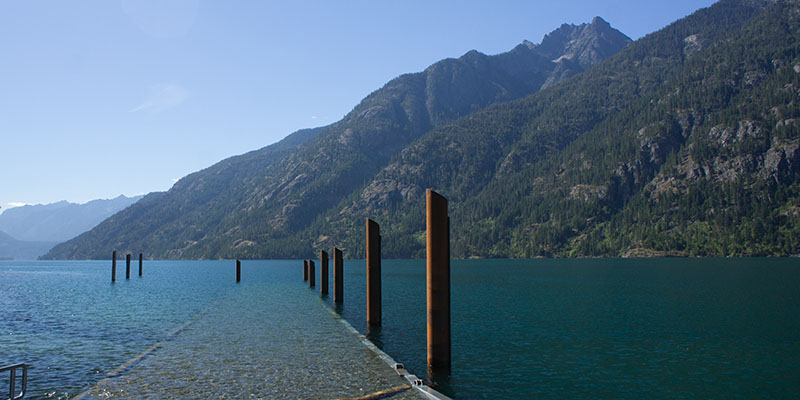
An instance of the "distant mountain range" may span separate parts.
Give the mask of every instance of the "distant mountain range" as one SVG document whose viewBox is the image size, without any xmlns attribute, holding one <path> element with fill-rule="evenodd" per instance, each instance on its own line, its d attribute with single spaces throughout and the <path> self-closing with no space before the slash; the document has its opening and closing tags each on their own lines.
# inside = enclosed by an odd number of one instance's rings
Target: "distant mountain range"
<svg viewBox="0 0 800 400">
<path fill-rule="evenodd" d="M 19 259 L 34 259 L 44 254 L 57 243 L 65 241 L 91 229 L 106 218 L 140 200 L 144 196 L 127 197 L 122 195 L 114 199 L 90 201 L 84 204 L 77 204 L 64 201 L 42 205 L 27 205 L 5 210 L 0 216 L 0 257 Z"/>
<path fill-rule="evenodd" d="M 800 250 L 800 7 L 795 0 L 721 0 L 633 43 L 598 17 L 586 25 L 563 25 L 536 45 L 525 42 L 506 53 L 490 57 L 474 51 L 459 58 L 440 61 L 420 73 L 402 75 L 367 97 L 339 122 L 326 127 L 294 133 L 275 145 L 224 161 L 182 179 L 168 192 L 151 194 L 90 231 L 49 251 L 48 258 L 106 258 L 113 248 L 167 258 L 300 258 L 312 256 L 319 248 L 344 247 L 347 257 L 364 257 L 364 217 L 371 217 L 381 223 L 384 257 L 424 257 L 425 238 L 424 189 L 433 188 L 450 199 L 452 253 L 453 257 L 737 256 L 797 254 Z"/>
<path fill-rule="evenodd" d="M 0 231 L 0 260 L 34 260 L 45 253 L 54 246 L 58 242 L 19 241 L 4 232 Z"/>
</svg>

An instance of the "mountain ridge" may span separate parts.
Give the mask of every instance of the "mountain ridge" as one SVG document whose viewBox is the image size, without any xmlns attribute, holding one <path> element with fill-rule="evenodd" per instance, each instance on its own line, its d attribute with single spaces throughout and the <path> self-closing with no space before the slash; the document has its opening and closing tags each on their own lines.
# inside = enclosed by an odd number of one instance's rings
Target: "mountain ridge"
<svg viewBox="0 0 800 400">
<path fill-rule="evenodd" d="M 397 153 L 427 131 L 492 104 L 522 97 L 541 88 L 557 65 L 535 51 L 518 47 L 493 57 L 472 50 L 457 59 L 446 59 L 435 63 L 421 72 L 399 76 L 369 95 L 340 121 L 322 128 L 269 162 L 257 159 L 235 171 L 224 167 L 236 163 L 239 156 L 221 162 L 179 181 L 167 194 L 149 194 L 138 206 L 110 218 L 96 229 L 54 249 L 47 257 L 80 258 L 98 258 L 106 256 L 100 247 L 148 249 L 156 256 L 171 258 L 217 258 L 237 254 L 241 257 L 256 256 L 257 248 L 267 242 L 282 246 L 296 246 L 291 236 L 365 182 Z M 601 42 L 618 50 L 629 43 L 630 39 L 618 32 Z M 265 225 L 249 221 L 267 221 Z"/>
<path fill-rule="evenodd" d="M 389 257 L 424 256 L 424 204 L 419 192 L 425 187 L 435 187 L 452 200 L 453 255 L 459 257 L 611 256 L 662 255 L 788 255 L 798 252 L 798 242 L 791 239 L 799 224 L 791 211 L 783 212 L 780 201 L 761 207 L 759 196 L 792 199 L 797 180 L 796 129 L 780 133 L 790 140 L 767 145 L 768 127 L 737 119 L 726 109 L 734 104 L 748 105 L 752 99 L 778 99 L 767 108 L 796 115 L 796 102 L 775 87 L 797 85 L 791 68 L 775 69 L 758 66 L 756 54 L 771 64 L 798 65 L 790 27 L 776 33 L 772 26 L 798 26 L 797 20 L 785 19 L 798 11 L 795 3 L 721 1 L 642 39 L 574 81 L 515 102 L 495 106 L 462 120 L 447 130 L 433 131 L 404 152 L 350 203 L 342 205 L 341 212 L 350 215 L 327 224 L 320 223 L 305 235 L 312 237 L 325 231 L 335 241 L 362 252 L 358 224 L 348 227 L 345 221 L 358 221 L 357 217 L 384 211 L 375 218 L 386 225 L 384 250 Z M 724 224 L 709 223 L 707 215 L 692 212 L 678 195 L 657 205 L 647 200 L 653 193 L 641 190 L 664 168 L 671 168 L 677 156 L 688 157 L 701 146 L 716 145 L 701 134 L 691 136 L 705 118 L 730 119 L 746 128 L 704 127 L 712 138 L 758 136 L 762 142 L 758 150 L 736 149 L 746 154 L 733 164 L 719 159 L 711 165 L 750 182 L 730 184 L 754 198 L 724 207 L 733 210 Z M 781 175 L 785 186 L 748 194 L 748 185 L 767 185 L 755 174 L 744 174 L 759 163 Z M 471 145 L 447 160 L 431 151 L 446 142 L 453 149 Z M 709 185 L 697 190 L 722 204 L 733 200 Z M 751 92 L 751 86 L 779 79 L 770 92 Z M 428 172 L 425 166 L 448 165 L 449 178 Z M 736 220 L 768 236 L 736 232 Z M 786 16 L 772 9 L 762 19 L 754 17 L 769 6 L 791 10 Z M 635 223 L 636 212 L 651 219 L 651 225 Z M 752 213 L 780 214 L 756 219 L 748 217 L 747 209 Z M 671 109 L 677 98 L 693 108 Z M 689 48 L 689 42 L 706 42 L 706 49 Z M 694 235 L 694 242 L 677 234 L 688 231 Z M 786 126 L 787 118 L 766 124 Z M 775 53 L 756 52 L 742 49 L 770 49 Z M 752 43 L 736 35 L 740 28 L 745 34 Z M 753 53 L 740 61 L 730 57 Z M 497 121 L 513 122 L 507 126 L 498 126 Z M 751 70 L 736 69 L 737 62 Z M 693 95 L 678 96 L 681 89 Z M 641 121 L 642 126 L 631 125 L 630 121 Z M 772 172 L 758 173 L 771 179 Z M 694 86 L 684 83 L 688 80 L 700 83 Z M 787 41 L 785 50 L 776 46 Z M 734 85 L 728 76 L 738 77 Z M 702 203 L 693 206 L 703 211 Z"/>
<path fill-rule="evenodd" d="M 561 74 L 563 81 L 546 87 L 541 75 L 530 80 L 543 83 L 535 93 L 505 102 L 478 96 L 472 103 L 420 101 L 420 88 L 429 86 L 419 73 L 400 77 L 383 87 L 395 96 L 366 97 L 343 121 L 299 146 L 255 180 L 244 211 L 227 214 L 214 229 L 196 228 L 197 237 L 161 253 L 172 258 L 303 258 L 333 246 L 344 248 L 347 257 L 363 257 L 364 217 L 381 222 L 384 257 L 420 257 L 424 255 L 424 189 L 433 188 L 451 200 L 451 252 L 454 257 L 582 257 L 791 255 L 800 252 L 800 166 L 799 157 L 800 81 L 800 7 L 796 1 L 721 0 L 638 40 L 592 68 L 576 73 L 581 58 L 556 61 L 542 55 L 532 61 L 550 62 L 549 78 Z M 486 76 L 486 55 L 473 51 L 436 68 L 468 67 Z M 111 247 L 114 243 L 77 240 L 64 257 L 104 257 L 86 250 Z M 581 35 L 567 25 L 549 41 L 591 50 L 591 41 L 572 41 Z M 159 230 L 158 234 L 187 238 L 187 226 L 175 225 L 173 231 Z M 531 49 L 526 43 L 505 54 Z M 506 95 L 509 90 L 494 90 L 490 96 Z M 496 82 L 509 77 L 504 75 L 486 81 Z M 401 83 L 416 90 L 399 90 Z M 398 126 L 418 128 L 394 130 Z"/>
<path fill-rule="evenodd" d="M 0 216 L 0 230 L 5 232 L 17 240 L 31 242 L 61 242 L 72 238 L 92 228 L 109 216 L 141 199 L 143 196 L 128 197 L 121 195 L 113 199 L 99 199 L 80 204 L 63 201 L 47 204 L 26 205 L 5 210 Z"/>
<path fill-rule="evenodd" d="M 0 260 L 34 260 L 38 257 L 46 252 L 56 244 L 56 242 L 24 241 L 17 240 L 5 232 L 0 231 Z"/>
</svg>

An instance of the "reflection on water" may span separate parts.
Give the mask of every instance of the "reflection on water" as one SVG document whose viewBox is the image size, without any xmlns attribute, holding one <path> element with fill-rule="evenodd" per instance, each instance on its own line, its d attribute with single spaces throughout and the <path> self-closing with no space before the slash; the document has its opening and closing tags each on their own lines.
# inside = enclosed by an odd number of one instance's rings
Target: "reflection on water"
<svg viewBox="0 0 800 400">
<path fill-rule="evenodd" d="M 365 337 L 368 339 L 379 348 L 383 348 L 384 343 L 383 345 L 382 328 L 379 326 L 375 326 L 367 325 L 367 331 Z"/>
</svg>

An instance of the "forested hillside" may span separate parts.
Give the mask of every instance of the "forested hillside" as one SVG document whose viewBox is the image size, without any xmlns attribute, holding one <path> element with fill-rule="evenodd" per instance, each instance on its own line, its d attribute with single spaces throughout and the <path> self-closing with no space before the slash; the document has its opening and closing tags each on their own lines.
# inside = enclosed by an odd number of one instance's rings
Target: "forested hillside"
<svg viewBox="0 0 800 400">
<path fill-rule="evenodd" d="M 332 242 L 344 241 L 359 254 L 362 215 L 374 216 L 384 224 L 384 252 L 396 257 L 424 255 L 424 188 L 435 188 L 451 199 L 452 254 L 457 257 L 622 256 L 690 255 L 711 256 L 790 255 L 800 252 L 798 177 L 800 170 L 797 122 L 800 78 L 798 2 L 781 2 L 759 13 L 773 2 L 721 1 L 627 47 L 621 53 L 571 81 L 519 101 L 499 105 L 431 132 L 403 152 L 368 185 L 315 225 L 306 236 L 330 235 Z"/>
</svg>

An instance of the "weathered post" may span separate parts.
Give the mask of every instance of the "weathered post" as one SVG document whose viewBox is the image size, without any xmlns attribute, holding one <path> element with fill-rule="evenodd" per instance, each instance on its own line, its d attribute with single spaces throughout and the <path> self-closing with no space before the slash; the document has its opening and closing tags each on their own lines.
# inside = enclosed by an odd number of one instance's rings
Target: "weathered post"
<svg viewBox="0 0 800 400">
<path fill-rule="evenodd" d="M 426 190 L 427 214 L 426 222 L 427 228 L 427 359 L 429 368 L 449 368 L 451 364 L 450 321 L 450 270 L 448 205 L 446 199 L 432 190 Z"/>
<path fill-rule="evenodd" d="M 126 255 L 126 279 L 130 279 L 130 272 L 131 254 L 129 253 L 127 254 Z"/>
<path fill-rule="evenodd" d="M 139 275 L 141 278 L 142 274 L 143 255 L 141 252 L 139 255 Z"/>
<path fill-rule="evenodd" d="M 308 273 L 308 260 L 303 260 L 303 279 L 304 281 L 308 281 L 309 280 Z"/>
<path fill-rule="evenodd" d="M 328 253 L 323 250 L 320 251 L 321 269 L 321 275 L 320 273 L 321 281 L 321 295 L 325 295 L 328 294 L 329 278 L 328 280 L 329 270 L 329 266 Z"/>
<path fill-rule="evenodd" d="M 239 283 L 241 279 L 241 262 L 238 258 L 236 261 L 236 282 Z"/>
<path fill-rule="evenodd" d="M 308 262 L 309 270 L 309 287 L 314 287 L 315 285 L 315 264 L 313 260 L 309 260 Z"/>
<path fill-rule="evenodd" d="M 111 281 L 114 282 L 115 282 L 116 272 L 116 268 L 117 254 L 116 250 L 113 250 L 112 255 L 112 266 Z"/>
<path fill-rule="evenodd" d="M 367 323 L 371 326 L 381 326 L 381 240 L 379 226 L 376 222 L 368 218 L 366 220 L 366 269 L 367 291 Z"/>
<path fill-rule="evenodd" d="M 343 303 L 343 263 L 342 252 L 339 248 L 334 248 L 334 269 L 333 273 L 334 277 L 334 303 Z"/>
</svg>

